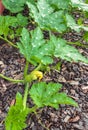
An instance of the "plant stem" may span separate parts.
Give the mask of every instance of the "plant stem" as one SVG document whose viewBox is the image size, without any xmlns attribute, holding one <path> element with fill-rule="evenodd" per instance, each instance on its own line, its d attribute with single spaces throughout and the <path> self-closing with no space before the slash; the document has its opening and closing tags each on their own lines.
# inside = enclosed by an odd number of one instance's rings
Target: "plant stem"
<svg viewBox="0 0 88 130">
<path fill-rule="evenodd" d="M 16 83 L 21 83 L 19 82 L 23 83 L 25 81 L 23 80 L 17 80 L 7 77 L 2 74 L 0 74 L 0 77 L 6 80 Z"/>
<path fill-rule="evenodd" d="M 41 63 L 33 70 L 40 70 L 41 66 L 42 66 Z"/>
<path fill-rule="evenodd" d="M 27 76 L 28 78 L 28 82 L 26 79 L 25 84 L 25 90 L 23 100 L 23 106 L 25 110 L 26 106 L 27 98 L 28 95 L 29 85 L 34 79 L 33 80 L 31 75 L 33 74 L 31 72 L 28 76 L 27 74 L 29 62 L 27 60 L 26 63 L 24 70 L 24 80 Z M 34 70 L 36 70 L 40 69 L 41 65 L 40 63 L 39 66 Z M 36 110 L 36 107 L 30 109 L 33 111 Z"/>
<path fill-rule="evenodd" d="M 27 97 L 29 88 L 29 84 L 28 81 L 25 85 L 25 90 L 24 94 L 23 103 L 24 111 L 26 107 Z"/>
<path fill-rule="evenodd" d="M 15 45 L 10 41 L 6 38 L 3 38 L 1 35 L 0 38 L 1 39 L 5 41 L 9 43 L 8 44 L 16 48 L 19 48 Z"/>
<path fill-rule="evenodd" d="M 24 79 L 26 77 L 28 70 L 29 63 L 26 59 L 26 64 L 24 70 Z"/>
</svg>

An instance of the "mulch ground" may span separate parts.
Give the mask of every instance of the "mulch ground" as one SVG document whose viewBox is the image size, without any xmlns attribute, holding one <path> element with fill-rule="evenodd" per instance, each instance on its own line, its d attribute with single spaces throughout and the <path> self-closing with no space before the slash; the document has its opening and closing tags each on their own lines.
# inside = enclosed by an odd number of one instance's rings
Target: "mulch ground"
<svg viewBox="0 0 88 130">
<path fill-rule="evenodd" d="M 62 63 L 60 72 L 56 70 L 52 70 L 45 75 L 43 81 L 45 81 L 50 82 L 50 81 L 62 83 L 63 85 L 63 89 L 61 90 L 65 92 L 77 102 L 78 102 L 79 107 L 77 108 L 65 105 L 60 105 L 60 106 L 59 110 L 56 110 L 50 107 L 46 107 L 40 110 L 39 110 L 37 115 L 32 114 L 28 116 L 27 121 L 28 127 L 24 130 L 45 130 L 45 127 L 51 130 L 88 130 L 88 65 L 87 65 L 83 63 L 70 63 L 65 61 L 61 61 Z M 8 45 L 8 44 L 2 41 L 0 41 L 0 73 L 1 73 L 7 76 L 11 77 L 15 79 L 21 79 L 23 75 L 23 72 L 25 60 L 19 53 L 17 50 L 9 46 Z M 21 84 L 14 84 L 5 80 L 1 78 L 0 79 L 0 130 L 5 130 L 4 125 L 4 120 L 6 116 L 10 106 L 14 102 L 16 93 L 18 91 L 21 93 L 25 92 L 24 91 L 24 86 Z M 88 49 L 80 48 L 79 47 L 79 51 L 83 53 L 84 55 L 88 56 Z M 33 67 L 31 65 L 29 71 L 32 70 Z M 28 99 L 28 103 L 31 103 L 30 98 Z"/>
<path fill-rule="evenodd" d="M 50 107 L 46 107 L 39 110 L 38 111 L 37 115 L 32 114 L 28 116 L 27 121 L 27 123 L 28 127 L 24 130 L 46 130 L 46 128 L 50 130 L 88 130 L 88 65 L 83 63 L 70 63 L 65 61 L 61 61 L 61 68 L 60 72 L 56 70 L 52 70 L 49 72 L 45 74 L 43 81 L 52 82 L 50 81 L 62 83 L 63 85 L 62 91 L 64 91 L 78 103 L 79 107 L 77 108 L 71 106 L 65 105 L 60 105 L 59 109 L 57 110 L 54 109 Z M 9 77 L 16 79 L 21 79 L 23 75 L 25 60 L 19 53 L 17 50 L 11 47 L 6 43 L 5 42 L 0 40 L 0 73 L 1 73 Z M 14 84 L 5 80 L 1 78 L 0 79 L 0 130 L 5 130 L 4 125 L 4 120 L 10 107 L 14 102 L 17 91 L 23 94 L 24 90 L 24 86 L 21 84 Z M 74 33 L 69 33 L 63 37 L 69 41 L 76 41 L 80 40 L 82 36 L 81 34 L 77 34 L 73 32 Z M 78 47 L 79 51 L 88 58 L 88 49 L 82 48 L 83 47 Z M 30 97 L 28 100 L 28 104 L 32 106 L 31 102 Z M 30 71 L 34 68 L 30 64 L 29 71 Z M 45 32 L 46 37 L 47 37 L 47 33 Z M 7 15 L 7 10 L 6 13 Z"/>
</svg>

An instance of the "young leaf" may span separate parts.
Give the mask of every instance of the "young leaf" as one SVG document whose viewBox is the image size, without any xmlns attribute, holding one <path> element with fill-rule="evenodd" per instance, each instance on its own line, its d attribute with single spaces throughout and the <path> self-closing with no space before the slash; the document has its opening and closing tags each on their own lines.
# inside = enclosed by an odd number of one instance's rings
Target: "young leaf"
<svg viewBox="0 0 88 130">
<path fill-rule="evenodd" d="M 5 124 L 6 130 L 21 130 L 25 128 L 26 126 L 25 121 L 27 116 L 29 112 L 29 109 L 28 108 L 24 109 L 23 110 L 24 106 L 23 108 L 23 102 L 22 95 L 19 93 L 17 93 L 16 98 L 16 104 L 15 105 L 10 107 L 8 114 L 5 120 Z"/>
<path fill-rule="evenodd" d="M 25 57 L 29 62 L 35 65 L 38 63 L 41 63 L 45 65 L 49 64 L 53 62 L 53 60 L 51 56 L 52 55 L 52 51 L 53 45 L 50 43 L 45 43 L 47 42 L 43 39 L 43 35 L 41 30 L 39 29 L 41 28 L 36 28 L 35 30 L 30 32 L 30 36 L 29 33 L 27 30 L 27 29 L 24 28 L 22 31 L 21 37 L 22 36 L 20 40 L 21 43 L 18 43 L 18 48 L 19 46 L 20 51 Z"/>
<path fill-rule="evenodd" d="M 31 97 L 34 102 L 34 104 L 35 104 L 39 107 L 50 106 L 56 108 L 58 108 L 58 105 L 61 104 L 66 104 L 70 105 L 77 106 L 77 103 L 66 95 L 65 93 L 58 93 L 58 92 L 61 88 L 62 85 L 58 83 L 50 83 L 46 84 L 45 82 L 39 82 L 41 83 L 33 84 L 32 86 L 29 92 L 29 93 Z"/>
<path fill-rule="evenodd" d="M 64 19 L 64 12 L 63 10 L 57 11 L 54 10 L 46 0 L 40 0 L 35 4 L 37 5 L 32 4 L 31 2 L 27 2 L 27 4 L 30 9 L 31 14 L 30 15 L 34 18 L 36 23 L 39 23 L 37 24 L 41 27 L 40 28 L 48 30 L 54 30 L 60 32 L 60 33 L 66 30 L 66 27 Z"/>
<path fill-rule="evenodd" d="M 6 8 L 7 9 L 11 11 L 12 13 L 16 13 L 23 10 L 24 4 L 26 1 L 27 0 L 2 0 L 3 4 Z"/>
</svg>

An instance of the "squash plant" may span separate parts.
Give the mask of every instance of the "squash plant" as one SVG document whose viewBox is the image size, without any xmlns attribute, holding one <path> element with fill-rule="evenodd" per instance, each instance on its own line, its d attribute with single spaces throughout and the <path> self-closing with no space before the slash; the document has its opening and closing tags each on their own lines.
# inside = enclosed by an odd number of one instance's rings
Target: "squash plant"
<svg viewBox="0 0 88 130">
<path fill-rule="evenodd" d="M 9 110 L 8 114 L 5 120 L 5 129 L 8 130 L 21 130 L 25 128 L 26 126 L 25 120 L 26 120 L 27 115 L 33 112 L 36 113 L 37 110 L 43 107 L 48 106 L 58 109 L 59 108 L 59 104 L 66 104 L 70 105 L 75 106 L 77 107 L 78 105 L 75 101 L 62 92 L 59 92 L 62 86 L 61 84 L 57 83 L 50 82 L 48 83 L 42 81 L 43 75 L 44 70 L 47 70 L 43 68 L 48 68 L 50 64 L 52 64 L 55 57 L 58 58 L 69 61 L 70 62 L 81 62 L 88 63 L 88 59 L 80 54 L 78 50 L 72 46 L 68 45 L 68 42 L 61 37 L 61 34 L 63 34 L 63 32 L 68 31 L 68 27 L 69 28 L 75 31 L 80 32 L 80 30 L 83 30 L 88 31 L 88 27 L 87 27 L 82 24 L 83 25 L 78 25 L 71 14 L 71 12 L 72 8 L 76 8 L 81 9 L 84 11 L 88 11 L 88 5 L 83 2 L 84 1 L 79 0 L 75 1 L 76 0 L 39 0 L 35 1 L 29 0 L 22 0 L 24 1 L 19 0 L 19 2 L 15 0 L 3 0 L 3 5 L 13 13 L 16 13 L 15 16 L 0 16 L 0 38 L 6 41 L 11 45 L 16 48 L 20 50 L 19 51 L 24 57 L 26 61 L 22 80 L 19 79 L 17 80 L 12 79 L 1 74 L 0 73 L 0 77 L 15 83 L 20 83 L 20 82 L 24 84 L 25 88 L 24 96 L 23 96 L 19 93 L 16 94 L 16 101 L 15 105 L 11 106 Z M 30 10 L 29 17 L 26 17 L 19 13 L 21 11 L 24 9 L 24 4 L 26 4 Z M 35 20 L 33 21 L 36 25 L 36 28 L 34 30 L 28 31 L 27 26 L 30 19 Z M 34 105 L 32 108 L 27 106 L 27 100 L 28 94 L 32 100 Z M 49 37 L 48 39 L 44 39 L 43 30 L 48 30 L 49 32 Z M 28 72 L 29 64 L 29 63 L 33 65 L 35 69 L 30 72 L 31 73 Z M 15 44 L 11 42 L 16 36 L 19 40 Z M 58 32 L 60 33 L 60 37 L 56 37 L 53 32 Z M 37 80 L 37 82 L 33 83 L 34 80 Z M 32 81 L 33 85 L 30 85 Z"/>
</svg>

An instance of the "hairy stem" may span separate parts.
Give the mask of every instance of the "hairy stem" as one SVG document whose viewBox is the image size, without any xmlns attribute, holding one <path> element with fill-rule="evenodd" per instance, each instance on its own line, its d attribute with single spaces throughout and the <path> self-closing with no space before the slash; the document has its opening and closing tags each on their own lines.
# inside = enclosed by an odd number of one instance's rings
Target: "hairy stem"
<svg viewBox="0 0 88 130">
<path fill-rule="evenodd" d="M 26 63 L 24 70 L 24 79 L 26 77 L 28 70 L 29 62 L 27 60 Z"/>
<path fill-rule="evenodd" d="M 23 100 L 23 105 L 25 111 L 27 99 L 29 87 L 29 83 L 27 82 L 25 85 L 25 90 Z"/>
<path fill-rule="evenodd" d="M 5 41 L 9 43 L 8 44 L 16 48 L 19 48 L 15 45 L 10 41 L 6 38 L 3 38 L 1 35 L 0 38 L 1 39 Z"/>
<path fill-rule="evenodd" d="M 37 70 L 35 71 L 40 70 L 41 66 L 42 66 L 41 63 L 33 70 Z"/>
<path fill-rule="evenodd" d="M 24 83 L 24 80 L 17 80 L 7 77 L 2 74 L 0 74 L 0 77 L 6 80 L 16 83 Z"/>
</svg>

